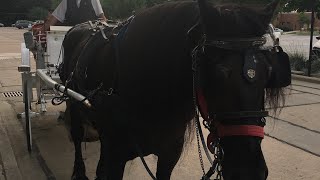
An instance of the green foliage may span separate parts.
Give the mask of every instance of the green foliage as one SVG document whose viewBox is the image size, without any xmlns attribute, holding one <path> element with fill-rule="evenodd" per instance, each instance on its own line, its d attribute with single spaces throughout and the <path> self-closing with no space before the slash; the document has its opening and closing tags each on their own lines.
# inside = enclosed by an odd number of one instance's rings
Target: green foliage
<svg viewBox="0 0 320 180">
<path fill-rule="evenodd" d="M 318 60 L 312 60 L 311 63 L 311 72 L 312 74 L 319 73 L 320 71 L 320 61 Z M 309 64 L 309 60 L 305 62 L 305 66 L 304 71 L 307 72 L 308 64 Z"/>
<path fill-rule="evenodd" d="M 292 70 L 301 71 L 303 71 L 306 75 L 307 73 L 308 65 L 309 61 L 302 52 L 296 51 L 292 53 L 287 54 L 289 55 L 289 57 L 291 68 Z M 313 58 L 311 62 L 311 72 L 312 74 L 319 73 L 320 71 L 320 59 L 318 58 Z"/>
<path fill-rule="evenodd" d="M 171 1 L 169 0 L 145 0 L 145 6 L 148 7 L 154 6 L 154 5 L 162 3 L 167 1 Z"/>
<path fill-rule="evenodd" d="M 296 50 L 296 52 L 288 54 L 289 56 L 290 64 L 292 69 L 297 71 L 301 71 L 306 67 L 305 64 L 305 63 L 307 60 L 303 53 L 297 52 Z"/>
<path fill-rule="evenodd" d="M 52 10 L 52 11 L 59 5 L 62 0 L 51 0 L 51 5 L 50 10 Z"/>
<path fill-rule="evenodd" d="M 316 15 L 317 18 L 320 19 L 320 1 L 318 0 L 281 0 L 283 4 L 282 9 L 285 12 L 296 11 L 300 12 L 311 11 L 313 7 L 315 9 Z"/>
<path fill-rule="evenodd" d="M 303 26 L 305 24 L 309 25 L 308 26 L 309 28 L 310 21 L 311 21 L 309 17 L 305 15 L 305 13 L 304 12 L 300 12 L 298 16 L 298 20 L 300 25 Z"/>
<path fill-rule="evenodd" d="M 48 15 L 48 10 L 42 7 L 34 7 L 28 12 L 27 16 L 29 20 L 41 20 L 45 19 Z"/>
<path fill-rule="evenodd" d="M 297 10 L 298 12 L 311 11 L 312 7 L 316 7 L 316 9 L 320 7 L 320 1 L 316 0 L 287 0 L 288 2 L 284 8 L 285 11 L 290 11 Z"/>
<path fill-rule="evenodd" d="M 320 71 L 320 61 L 318 60 L 314 60 L 316 61 L 312 61 L 311 68 L 311 73 L 319 73 Z"/>
<path fill-rule="evenodd" d="M 141 8 L 145 6 L 146 2 L 146 0 L 100 0 L 105 13 L 110 19 L 121 19 L 130 16 L 133 12 L 134 11 Z"/>
<path fill-rule="evenodd" d="M 273 1 L 274 0 L 209 0 L 215 3 L 229 3 L 244 4 L 267 4 Z"/>
<path fill-rule="evenodd" d="M 150 7 L 170 0 L 100 0 L 101 3 L 105 13 L 110 19 L 122 19 L 127 17 L 133 14 L 133 12 L 138 11 L 143 8 Z"/>
<path fill-rule="evenodd" d="M 0 0 L 0 17 L 3 22 L 2 23 L 9 25 L 20 19 L 27 19 L 29 15 L 30 10 L 34 8 L 35 7 L 41 7 L 45 9 L 47 9 L 51 7 L 51 0 Z"/>
</svg>

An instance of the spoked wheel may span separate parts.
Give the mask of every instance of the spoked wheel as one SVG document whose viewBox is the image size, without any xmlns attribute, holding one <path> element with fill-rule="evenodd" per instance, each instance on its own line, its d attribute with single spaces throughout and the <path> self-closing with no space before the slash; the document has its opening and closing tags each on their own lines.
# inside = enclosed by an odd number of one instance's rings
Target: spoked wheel
<svg viewBox="0 0 320 180">
<path fill-rule="evenodd" d="M 24 99 L 25 109 L 25 117 L 26 129 L 26 133 L 27 141 L 28 151 L 31 152 L 32 150 L 32 140 L 31 129 L 31 125 L 30 108 L 30 101 L 28 89 L 28 82 L 29 81 L 25 80 L 24 85 L 23 95 Z"/>
</svg>

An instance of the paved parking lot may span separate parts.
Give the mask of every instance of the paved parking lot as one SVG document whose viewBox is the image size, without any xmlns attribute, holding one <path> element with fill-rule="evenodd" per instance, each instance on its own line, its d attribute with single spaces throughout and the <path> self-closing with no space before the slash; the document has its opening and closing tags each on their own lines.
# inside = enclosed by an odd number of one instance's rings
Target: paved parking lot
<svg viewBox="0 0 320 180">
<path fill-rule="evenodd" d="M 299 35 L 299 36 L 291 34 L 285 34 L 287 35 L 282 35 L 280 38 L 280 44 L 286 52 L 291 53 L 292 53 L 296 52 L 304 54 L 307 59 L 309 58 L 310 37 L 311 36 Z M 314 36 L 313 40 L 313 44 L 317 41 L 318 41 Z"/>
</svg>

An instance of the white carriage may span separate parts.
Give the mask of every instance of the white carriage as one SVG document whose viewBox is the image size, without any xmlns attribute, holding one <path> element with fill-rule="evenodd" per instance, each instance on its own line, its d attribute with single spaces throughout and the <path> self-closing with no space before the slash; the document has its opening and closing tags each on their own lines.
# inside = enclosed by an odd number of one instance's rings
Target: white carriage
<svg viewBox="0 0 320 180">
<path fill-rule="evenodd" d="M 17 115 L 19 117 L 25 119 L 26 125 L 26 131 L 28 150 L 32 151 L 32 141 L 31 118 L 35 116 L 41 115 L 47 111 L 46 106 L 46 101 L 53 98 L 55 95 L 59 95 L 59 93 L 64 92 L 79 101 L 83 100 L 85 97 L 69 89 L 65 92 L 65 87 L 61 85 L 58 71 L 58 67 L 63 59 L 63 52 L 62 43 L 66 33 L 72 27 L 64 26 L 51 26 L 49 31 L 42 33 L 41 32 L 34 36 L 31 31 L 24 33 L 25 42 L 21 44 L 21 54 L 22 64 L 18 67 L 18 71 L 22 73 L 23 101 L 25 105 L 24 110 L 26 111 Z M 33 112 L 31 109 L 31 102 L 35 101 L 39 107 L 39 112 Z M 30 52 L 34 53 L 35 67 L 31 68 Z M 35 98 L 32 91 L 36 88 L 36 96 Z M 84 103 L 90 106 L 89 102 L 85 101 Z"/>
</svg>

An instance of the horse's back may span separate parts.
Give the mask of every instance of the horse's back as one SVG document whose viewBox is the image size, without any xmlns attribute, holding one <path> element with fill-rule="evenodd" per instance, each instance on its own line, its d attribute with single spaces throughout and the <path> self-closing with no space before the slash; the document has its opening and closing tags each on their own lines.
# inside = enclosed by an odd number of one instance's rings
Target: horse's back
<svg viewBox="0 0 320 180">
<path fill-rule="evenodd" d="M 120 49 L 120 57 L 119 61 L 120 65 L 120 75 L 119 82 L 121 95 L 126 99 L 128 104 L 135 104 L 134 108 L 142 108 L 150 115 L 154 113 L 161 117 L 180 108 L 183 109 L 187 101 L 189 103 L 192 96 L 192 78 L 191 63 L 187 32 L 198 20 L 199 14 L 196 2 L 173 2 L 156 6 L 141 12 L 135 17 L 129 26 L 121 42 Z M 160 108 L 164 113 L 159 114 Z"/>
</svg>

